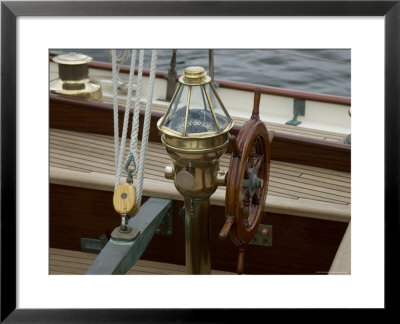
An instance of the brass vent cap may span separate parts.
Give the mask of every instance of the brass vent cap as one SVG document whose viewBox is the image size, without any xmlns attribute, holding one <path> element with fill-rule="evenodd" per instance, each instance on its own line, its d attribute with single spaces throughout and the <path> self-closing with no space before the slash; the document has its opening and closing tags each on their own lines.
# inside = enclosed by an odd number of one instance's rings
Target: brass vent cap
<svg viewBox="0 0 400 324">
<path fill-rule="evenodd" d="M 180 82 L 186 85 L 201 85 L 209 83 L 211 79 L 206 73 L 206 72 L 203 67 L 197 66 L 191 66 L 184 69 L 184 75 L 179 78 L 179 82 Z"/>
</svg>

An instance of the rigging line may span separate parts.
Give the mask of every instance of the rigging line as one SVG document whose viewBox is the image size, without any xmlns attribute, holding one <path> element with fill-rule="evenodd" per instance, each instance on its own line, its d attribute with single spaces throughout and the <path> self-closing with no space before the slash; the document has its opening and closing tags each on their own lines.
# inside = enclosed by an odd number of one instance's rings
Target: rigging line
<svg viewBox="0 0 400 324">
<path fill-rule="evenodd" d="M 121 173 L 122 169 L 122 162 L 125 149 L 126 138 L 129 120 L 130 104 L 133 86 L 134 68 L 135 63 L 136 59 L 136 50 L 132 50 L 131 64 L 130 68 L 129 83 L 128 91 L 124 117 L 122 134 L 120 143 L 119 138 L 119 134 L 118 111 L 118 84 L 119 84 L 117 63 L 118 59 L 117 60 L 116 50 L 111 50 L 112 64 L 113 97 L 114 125 L 114 143 L 115 165 L 115 190 L 120 182 Z"/>
<path fill-rule="evenodd" d="M 139 59 L 137 83 L 135 102 L 132 125 L 130 142 L 129 153 L 133 155 L 134 160 L 137 166 L 138 158 L 137 152 L 138 140 L 139 121 L 140 107 L 140 101 L 142 89 L 142 84 L 143 84 L 142 80 L 144 60 L 144 50 L 141 49 L 139 53 Z M 137 174 L 137 167 L 134 172 Z M 127 159 L 130 157 L 128 155 Z"/>
<path fill-rule="evenodd" d="M 116 61 L 116 68 L 118 81 L 119 81 L 118 85 L 125 83 L 123 82 L 126 82 L 119 78 L 119 75 L 120 69 L 123 64 L 129 57 L 129 51 L 128 49 L 124 49 L 120 51 L 120 55 L 118 57 L 115 49 Z M 112 60 L 112 51 L 114 50 L 106 50 L 106 52 L 109 58 Z"/>
<path fill-rule="evenodd" d="M 152 102 L 154 86 L 155 77 L 157 64 L 158 52 L 157 50 L 153 50 L 152 55 L 150 73 L 148 88 L 143 129 L 139 164 L 137 182 L 137 196 L 136 203 L 140 206 L 142 195 L 143 184 L 144 176 L 144 167 L 148 142 L 149 133 L 150 129 L 151 113 Z"/>
<path fill-rule="evenodd" d="M 111 50 L 112 72 L 113 99 L 113 108 L 114 130 L 114 149 L 115 171 L 115 183 L 119 183 L 118 167 L 119 145 L 119 137 L 118 114 L 118 78 L 117 63 L 117 59 L 116 50 Z M 116 184 L 115 187 L 116 189 Z"/>
<path fill-rule="evenodd" d="M 125 149 L 126 139 L 128 131 L 128 127 L 130 108 L 131 101 L 133 88 L 133 83 L 135 67 L 136 57 L 137 52 L 136 50 L 132 50 L 129 79 L 128 90 L 127 94 L 125 111 L 124 118 L 123 128 L 120 147 L 119 152 L 118 165 L 119 175 L 118 179 L 118 183 L 116 183 L 116 187 L 119 185 L 120 181 L 120 174 L 121 176 L 123 158 Z"/>
</svg>

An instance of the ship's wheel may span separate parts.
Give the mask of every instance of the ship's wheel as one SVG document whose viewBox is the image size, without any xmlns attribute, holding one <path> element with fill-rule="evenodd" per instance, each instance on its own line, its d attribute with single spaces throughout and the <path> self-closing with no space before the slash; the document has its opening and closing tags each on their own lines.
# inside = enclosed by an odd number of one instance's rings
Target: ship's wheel
<svg viewBox="0 0 400 324">
<path fill-rule="evenodd" d="M 259 119 L 259 112 L 260 92 L 256 91 L 254 98 L 254 106 L 251 119 L 244 124 L 239 133 L 237 138 L 231 135 L 230 140 L 232 151 L 229 170 L 227 177 L 225 205 L 225 213 L 226 221 L 219 235 L 221 239 L 226 238 L 230 234 L 231 239 L 239 247 L 239 254 L 237 268 L 237 273 L 243 273 L 244 265 L 244 254 L 246 245 L 252 240 L 258 229 L 264 210 L 268 187 L 270 164 L 270 141 L 273 135 L 269 133 L 264 123 Z"/>
</svg>

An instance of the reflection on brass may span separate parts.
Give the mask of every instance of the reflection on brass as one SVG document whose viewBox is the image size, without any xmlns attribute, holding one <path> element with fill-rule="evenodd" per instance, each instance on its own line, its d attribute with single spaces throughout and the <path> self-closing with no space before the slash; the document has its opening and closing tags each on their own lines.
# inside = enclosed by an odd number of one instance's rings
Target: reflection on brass
<svg viewBox="0 0 400 324">
<path fill-rule="evenodd" d="M 183 190 L 187 190 L 191 189 L 194 185 L 194 179 L 193 175 L 189 172 L 185 170 L 181 170 L 176 176 L 176 181 L 177 185 L 183 189 Z"/>
<path fill-rule="evenodd" d="M 203 199 L 197 199 L 185 198 L 185 231 L 186 253 L 186 274 L 211 274 L 210 249 L 210 218 L 208 210 L 209 210 L 210 202 L 209 198 Z"/>
<path fill-rule="evenodd" d="M 102 98 L 101 86 L 96 82 L 89 79 L 88 72 L 89 74 L 88 63 L 93 59 L 88 56 L 76 53 L 68 53 L 59 55 L 53 58 L 53 61 L 58 64 L 59 78 L 51 81 L 50 84 L 50 91 L 53 93 L 69 96 L 98 101 Z"/>
<path fill-rule="evenodd" d="M 226 186 L 227 178 L 227 173 L 225 171 L 219 170 L 216 177 L 216 181 L 217 185 L 219 185 Z"/>
<path fill-rule="evenodd" d="M 171 164 L 165 166 L 165 177 L 166 179 L 170 179 L 170 180 L 174 179 L 174 169 L 173 165 L 169 165 Z"/>
<path fill-rule="evenodd" d="M 176 189 L 185 197 L 203 198 L 211 196 L 215 191 L 219 184 L 217 175 L 219 171 L 219 159 L 225 152 L 229 143 L 228 132 L 203 140 L 194 139 L 190 141 L 180 138 L 162 135 L 162 141 L 166 148 L 168 154 L 173 160 L 173 169 Z M 188 171 L 194 177 L 194 185 L 190 188 L 182 186 L 176 180 L 176 176 L 182 171 Z M 172 172 L 171 167 L 167 171 Z"/>
<path fill-rule="evenodd" d="M 212 80 L 211 79 L 206 73 L 203 67 L 197 66 L 193 66 L 185 69 L 184 74 L 184 75 L 179 78 L 179 82 L 186 85 L 198 85 L 196 86 L 203 85 L 208 83 Z"/>
<path fill-rule="evenodd" d="M 233 121 L 221 103 L 226 123 L 224 128 L 220 128 L 210 99 L 207 92 L 203 102 L 209 105 L 210 115 L 214 120 L 218 131 L 213 130 L 195 133 L 190 133 L 187 126 L 190 121 L 189 107 L 191 103 L 191 96 L 196 85 L 201 87 L 212 79 L 207 75 L 202 67 L 190 67 L 185 69 L 185 73 L 179 80 L 179 85 L 173 97 L 166 114 L 158 121 L 157 126 L 161 134 L 161 139 L 166 148 L 167 152 L 173 161 L 173 166 L 167 166 L 165 172 L 166 177 L 174 180 L 175 187 L 184 196 L 185 208 L 186 268 L 188 274 L 211 274 L 210 249 L 210 217 L 208 212 L 210 204 L 210 196 L 214 193 L 218 186 L 225 184 L 225 173 L 219 169 L 219 158 L 225 153 L 229 140 L 229 131 L 233 126 Z M 173 106 L 181 87 L 189 87 L 188 92 L 186 113 L 182 121 L 182 133 L 168 127 L 165 122 L 167 116 L 173 116 Z M 202 120 L 195 120 L 201 126 L 206 126 Z M 197 110 L 203 107 L 196 107 Z"/>
</svg>

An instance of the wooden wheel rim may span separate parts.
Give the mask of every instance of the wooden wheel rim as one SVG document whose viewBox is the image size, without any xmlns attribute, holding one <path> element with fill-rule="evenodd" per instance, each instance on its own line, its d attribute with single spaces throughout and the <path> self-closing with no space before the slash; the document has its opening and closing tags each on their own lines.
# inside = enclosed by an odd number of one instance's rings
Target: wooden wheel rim
<svg viewBox="0 0 400 324">
<path fill-rule="evenodd" d="M 244 126 L 238 134 L 238 144 L 243 153 L 239 156 L 233 154 L 231 158 L 230 167 L 230 171 L 228 174 L 225 211 L 227 219 L 230 218 L 234 221 L 230 232 L 232 240 L 238 245 L 247 244 L 254 236 L 257 231 L 259 225 L 263 214 L 268 187 L 270 159 L 270 148 L 269 135 L 264 123 L 258 119 L 250 119 Z M 264 155 L 257 175 L 263 179 L 263 184 L 258 195 L 259 197 L 259 202 L 255 208 L 252 201 L 250 207 L 249 219 L 251 216 L 251 221 L 248 227 L 244 222 L 247 218 L 244 213 L 242 199 L 241 199 L 244 176 L 248 167 L 250 152 L 255 146 L 257 155 Z"/>
</svg>

